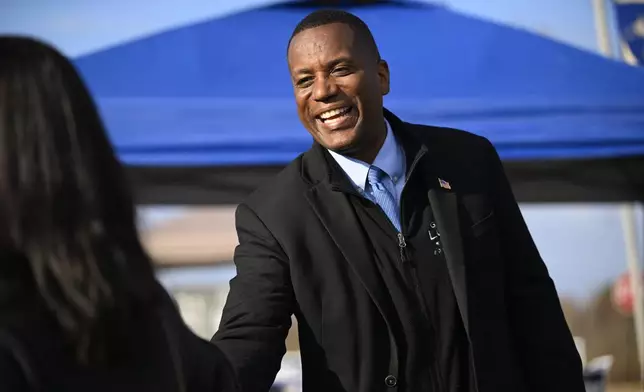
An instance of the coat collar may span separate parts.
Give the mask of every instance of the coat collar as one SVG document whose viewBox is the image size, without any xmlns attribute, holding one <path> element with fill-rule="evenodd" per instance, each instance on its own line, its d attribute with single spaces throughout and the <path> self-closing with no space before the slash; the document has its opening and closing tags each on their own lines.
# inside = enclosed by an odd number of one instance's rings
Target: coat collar
<svg viewBox="0 0 644 392">
<path fill-rule="evenodd" d="M 392 178 L 394 182 L 404 178 L 406 170 L 406 166 L 404 150 L 398 141 L 396 136 L 392 131 L 388 121 L 385 120 L 387 132 L 383 145 L 371 165 L 365 162 L 349 157 L 344 156 L 335 152 L 328 150 L 330 154 L 351 180 L 355 187 L 364 192 L 368 179 L 368 174 L 372 165 L 380 169 Z"/>
<path fill-rule="evenodd" d="M 347 193 L 351 193 L 355 192 L 354 185 L 336 161 L 326 149 L 318 143 L 315 142 L 310 150 L 304 154 L 302 175 L 307 182 L 314 186 L 324 183 L 332 189 L 336 191 L 341 191 Z M 408 171 L 414 160 L 429 150 L 423 139 L 418 137 L 410 125 L 402 121 L 389 110 L 384 109 L 384 116 L 390 126 L 393 133 L 405 152 L 406 162 L 406 166 Z"/>
</svg>

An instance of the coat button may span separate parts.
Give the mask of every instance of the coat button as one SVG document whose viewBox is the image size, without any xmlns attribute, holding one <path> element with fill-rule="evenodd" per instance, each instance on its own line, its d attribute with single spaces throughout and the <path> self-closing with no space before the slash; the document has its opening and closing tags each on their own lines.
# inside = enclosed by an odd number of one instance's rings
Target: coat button
<svg viewBox="0 0 644 392">
<path fill-rule="evenodd" d="M 392 375 L 388 375 L 385 379 L 385 382 L 386 386 L 392 388 L 396 386 L 397 384 L 397 379 L 396 377 Z"/>
</svg>

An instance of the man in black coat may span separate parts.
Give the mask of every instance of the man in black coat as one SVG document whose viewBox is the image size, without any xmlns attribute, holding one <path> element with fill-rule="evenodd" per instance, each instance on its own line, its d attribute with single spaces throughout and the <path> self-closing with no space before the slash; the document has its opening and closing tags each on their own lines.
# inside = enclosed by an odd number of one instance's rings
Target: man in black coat
<svg viewBox="0 0 644 392">
<path fill-rule="evenodd" d="M 235 219 L 240 243 L 234 257 L 237 268 L 219 330 L 212 340 L 229 358 L 244 391 L 268 391 L 279 369 L 293 313 L 298 321 L 305 392 L 437 391 L 444 392 L 584 392 L 581 363 L 559 303 L 557 293 L 518 208 L 495 149 L 486 139 L 463 131 L 405 123 L 383 107 L 383 96 L 389 92 L 389 71 L 367 26 L 356 16 L 342 11 L 316 11 L 302 20 L 293 33 L 287 52 L 299 117 L 316 144 L 238 207 Z"/>
</svg>

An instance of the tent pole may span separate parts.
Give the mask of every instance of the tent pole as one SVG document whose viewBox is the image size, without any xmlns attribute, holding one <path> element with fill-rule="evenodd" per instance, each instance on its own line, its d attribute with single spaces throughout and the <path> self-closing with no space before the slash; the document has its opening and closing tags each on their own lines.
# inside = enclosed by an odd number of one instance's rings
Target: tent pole
<svg viewBox="0 0 644 392">
<path fill-rule="evenodd" d="M 609 33 L 607 14 L 607 7 L 606 0 L 591 0 L 592 2 L 595 24 L 597 35 L 598 48 L 603 55 L 607 57 L 612 57 L 612 51 Z"/>
<path fill-rule="evenodd" d="M 634 204 L 628 203 L 621 206 L 621 218 L 626 250 L 627 264 L 629 272 L 630 284 L 634 301 L 634 310 L 633 310 L 635 326 L 635 331 L 640 369 L 640 382 L 644 381 L 644 298 L 642 295 L 642 275 L 640 269 L 640 261 L 638 253 L 636 218 L 636 209 Z"/>
</svg>

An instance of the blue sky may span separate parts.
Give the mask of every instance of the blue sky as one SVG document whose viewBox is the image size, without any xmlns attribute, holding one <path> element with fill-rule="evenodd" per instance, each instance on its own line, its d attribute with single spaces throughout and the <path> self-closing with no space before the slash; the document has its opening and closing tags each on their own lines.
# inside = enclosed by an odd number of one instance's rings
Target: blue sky
<svg viewBox="0 0 644 392">
<path fill-rule="evenodd" d="M 181 26 L 221 16 L 248 8 L 275 3 L 270 0 L 138 0 L 134 1 L 116 0 L 107 1 L 71 0 L 1 0 L 0 5 L 0 33 L 18 33 L 32 35 L 53 43 L 68 55 L 73 57 Z M 560 291 L 564 294 L 586 299 L 594 290 L 625 270 L 625 254 L 618 209 L 616 205 L 524 205 L 522 209 L 539 248 Z M 598 51 L 591 0 L 445 0 L 437 2 L 456 10 L 482 18 L 524 29 L 594 52 Z M 180 209 L 153 209 L 143 209 L 143 216 L 149 225 L 180 213 Z M 644 222 L 644 218 L 640 210 L 640 222 Z"/>
<path fill-rule="evenodd" d="M 124 0 L 98 1 L 76 0 L 55 1 L 49 0 L 3 0 L 0 4 L 0 32 L 25 33 L 43 38 L 57 45 L 69 55 L 75 56 L 176 27 L 189 24 L 249 8 L 277 2 L 273 0 L 182 0 L 146 0 L 128 1 Z M 591 0 L 444 0 L 432 2 L 445 5 L 459 11 L 532 31 L 593 51 L 597 49 Z"/>
</svg>

